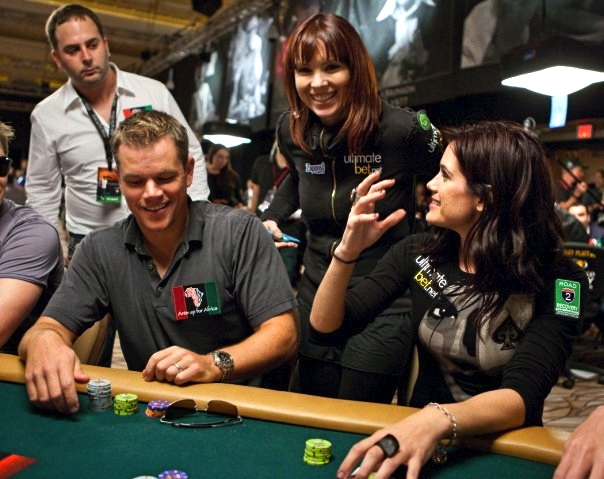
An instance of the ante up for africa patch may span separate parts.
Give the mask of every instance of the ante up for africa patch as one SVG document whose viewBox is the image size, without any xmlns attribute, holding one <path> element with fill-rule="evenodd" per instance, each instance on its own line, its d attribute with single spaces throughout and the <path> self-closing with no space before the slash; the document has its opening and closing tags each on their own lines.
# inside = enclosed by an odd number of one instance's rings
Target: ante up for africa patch
<svg viewBox="0 0 604 479">
<path fill-rule="evenodd" d="M 556 279 L 555 298 L 555 314 L 574 318 L 578 318 L 580 313 L 580 306 L 581 286 L 579 282 L 562 279 Z"/>
</svg>

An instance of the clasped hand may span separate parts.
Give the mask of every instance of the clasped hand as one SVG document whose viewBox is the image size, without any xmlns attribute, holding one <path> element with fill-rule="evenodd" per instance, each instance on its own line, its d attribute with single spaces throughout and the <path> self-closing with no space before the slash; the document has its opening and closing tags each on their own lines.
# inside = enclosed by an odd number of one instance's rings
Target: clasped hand
<svg viewBox="0 0 604 479">
<path fill-rule="evenodd" d="M 217 374 L 217 369 L 213 366 L 213 362 L 210 356 L 197 354 L 184 348 L 177 346 L 172 346 L 154 353 L 151 357 L 142 373 L 144 381 L 154 381 L 171 382 L 177 385 L 182 385 L 191 382 L 206 383 L 220 381 L 221 376 Z"/>
</svg>

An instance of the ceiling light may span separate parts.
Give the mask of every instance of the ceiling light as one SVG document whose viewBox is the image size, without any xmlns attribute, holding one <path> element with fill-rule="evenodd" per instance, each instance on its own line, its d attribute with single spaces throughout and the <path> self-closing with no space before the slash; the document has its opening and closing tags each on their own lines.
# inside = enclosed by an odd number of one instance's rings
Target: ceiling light
<svg viewBox="0 0 604 479">
<path fill-rule="evenodd" d="M 502 79 L 502 85 L 525 88 L 538 93 L 551 96 L 565 96 L 598 82 L 604 81 L 604 57 L 600 51 L 593 47 L 566 37 L 551 37 L 535 45 L 522 45 L 511 50 L 501 57 Z"/>
<path fill-rule="evenodd" d="M 203 138 L 215 144 L 221 144 L 229 148 L 244 144 L 251 143 L 251 128 L 247 125 L 235 123 L 221 122 L 207 122 L 203 124 L 202 133 Z"/>
</svg>

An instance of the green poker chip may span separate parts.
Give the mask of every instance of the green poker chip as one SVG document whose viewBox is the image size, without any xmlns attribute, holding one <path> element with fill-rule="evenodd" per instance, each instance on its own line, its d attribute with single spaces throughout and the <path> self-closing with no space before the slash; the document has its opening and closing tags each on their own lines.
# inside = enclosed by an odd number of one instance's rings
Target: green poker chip
<svg viewBox="0 0 604 479">
<path fill-rule="evenodd" d="M 322 439 L 308 439 L 305 443 L 305 447 L 303 459 L 306 464 L 313 466 L 319 466 L 328 464 L 331 459 L 331 449 L 332 445 L 329 441 Z"/>
</svg>

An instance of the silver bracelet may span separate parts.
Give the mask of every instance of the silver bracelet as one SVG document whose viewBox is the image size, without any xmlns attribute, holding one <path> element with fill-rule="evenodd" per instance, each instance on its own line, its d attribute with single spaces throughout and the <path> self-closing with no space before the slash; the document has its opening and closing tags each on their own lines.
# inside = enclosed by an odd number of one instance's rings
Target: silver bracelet
<svg viewBox="0 0 604 479">
<path fill-rule="evenodd" d="M 452 433 L 448 439 L 449 443 L 445 446 L 451 446 L 452 442 L 456 440 L 457 436 L 457 423 L 455 417 L 444 407 L 438 403 L 431 402 L 425 407 L 435 407 L 448 418 L 452 425 Z M 442 444 L 438 443 L 436 447 L 432 456 L 432 460 L 437 464 L 441 464 L 446 462 L 448 458 L 446 450 Z"/>
</svg>

